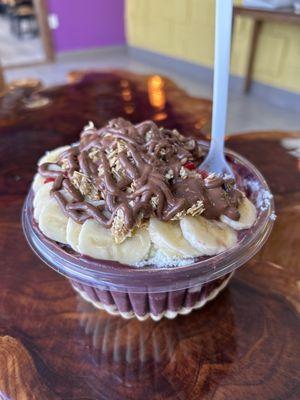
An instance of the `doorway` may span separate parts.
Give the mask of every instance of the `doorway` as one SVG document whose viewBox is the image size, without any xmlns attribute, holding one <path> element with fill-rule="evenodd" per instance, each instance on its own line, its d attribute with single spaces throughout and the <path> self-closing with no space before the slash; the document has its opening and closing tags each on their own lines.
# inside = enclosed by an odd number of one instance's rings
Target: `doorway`
<svg viewBox="0 0 300 400">
<path fill-rule="evenodd" d="M 53 46 L 51 32 L 48 23 L 48 12 L 46 0 L 0 0 L 0 86 L 1 84 L 1 74 L 3 79 L 3 69 L 9 69 L 30 66 L 54 61 L 55 57 Z"/>
</svg>

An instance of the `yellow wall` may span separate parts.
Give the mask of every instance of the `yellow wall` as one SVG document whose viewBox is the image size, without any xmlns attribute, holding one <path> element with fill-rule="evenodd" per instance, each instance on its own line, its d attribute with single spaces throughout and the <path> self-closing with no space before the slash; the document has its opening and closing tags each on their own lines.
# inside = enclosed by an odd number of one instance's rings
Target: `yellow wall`
<svg viewBox="0 0 300 400">
<path fill-rule="evenodd" d="M 214 13 L 215 0 L 127 0 L 126 10 L 127 30 L 127 36 L 129 45 L 145 49 L 186 60 L 205 66 L 212 67 L 213 61 Z M 277 87 L 300 93 L 300 26 L 271 23 L 266 23 L 263 27 L 260 37 L 254 71 L 254 79 L 261 82 Z M 235 23 L 232 62 L 232 72 L 240 76 L 244 75 L 249 46 L 249 42 L 252 26 L 251 20 L 240 18 Z M 241 3 L 238 0 L 234 3 Z"/>
</svg>

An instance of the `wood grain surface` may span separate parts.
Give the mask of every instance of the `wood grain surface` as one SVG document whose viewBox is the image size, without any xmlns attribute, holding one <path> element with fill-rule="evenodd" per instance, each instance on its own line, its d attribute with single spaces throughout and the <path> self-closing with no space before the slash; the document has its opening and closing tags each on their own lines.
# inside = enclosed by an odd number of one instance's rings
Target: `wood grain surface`
<svg viewBox="0 0 300 400">
<path fill-rule="evenodd" d="M 1 166 L 0 189 L 0 399 L 25 400 L 151 399 L 208 400 L 298 400 L 300 396 L 300 343 L 299 294 L 300 224 L 299 133 L 259 132 L 233 136 L 228 141 L 228 146 L 250 159 L 266 177 L 274 193 L 278 217 L 270 238 L 260 253 L 236 274 L 228 288 L 215 300 L 201 310 L 174 320 L 148 321 L 124 320 L 96 310 L 77 296 L 66 280 L 41 262 L 31 251 L 24 239 L 20 222 L 22 204 L 35 170 L 36 161 L 46 150 L 75 141 L 83 125 L 90 119 L 98 126 L 115 116 L 124 116 L 135 122 L 150 118 L 165 126 L 177 128 L 185 133 L 207 138 L 212 104 L 208 100 L 192 98 L 168 79 L 158 76 L 141 76 L 120 71 L 84 74 L 76 71 L 69 75 L 70 84 L 33 93 L 31 88 L 17 88 L 0 97 L 0 158 Z"/>
</svg>

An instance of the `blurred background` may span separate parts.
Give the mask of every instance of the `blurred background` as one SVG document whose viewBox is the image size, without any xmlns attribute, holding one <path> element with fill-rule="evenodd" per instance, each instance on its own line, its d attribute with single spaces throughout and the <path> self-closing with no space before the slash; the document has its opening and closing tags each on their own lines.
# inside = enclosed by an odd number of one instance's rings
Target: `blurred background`
<svg viewBox="0 0 300 400">
<path fill-rule="evenodd" d="M 2 89 L 16 80 L 32 78 L 39 80 L 47 86 L 66 83 L 68 72 L 75 69 L 99 69 L 120 68 L 141 73 L 166 75 L 194 96 L 211 98 L 212 92 L 215 0 L 12 0 L 0 0 L 0 85 Z M 300 1 L 284 0 L 236 0 L 234 4 L 231 73 L 228 129 L 230 133 L 261 129 L 299 130 L 300 124 Z"/>
</svg>

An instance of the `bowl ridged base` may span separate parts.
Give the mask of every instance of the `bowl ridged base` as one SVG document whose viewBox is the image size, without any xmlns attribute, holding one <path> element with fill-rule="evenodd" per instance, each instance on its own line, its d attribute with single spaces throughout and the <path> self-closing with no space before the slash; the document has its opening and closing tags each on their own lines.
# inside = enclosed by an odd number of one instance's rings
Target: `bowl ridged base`
<svg viewBox="0 0 300 400">
<path fill-rule="evenodd" d="M 208 283 L 188 289 L 158 293 L 126 293 L 109 290 L 105 290 L 72 281 L 71 284 L 81 297 L 92 304 L 97 308 L 105 311 L 112 315 L 118 315 L 126 319 L 136 318 L 141 321 L 151 318 L 155 321 L 159 321 L 163 318 L 173 319 L 179 315 L 185 315 L 196 309 L 200 308 L 213 299 L 226 287 L 233 274 L 231 273 Z"/>
</svg>

